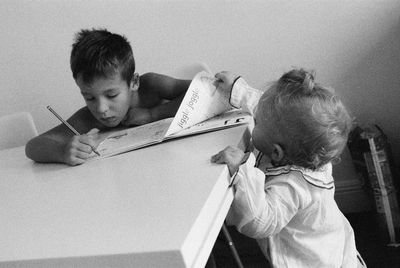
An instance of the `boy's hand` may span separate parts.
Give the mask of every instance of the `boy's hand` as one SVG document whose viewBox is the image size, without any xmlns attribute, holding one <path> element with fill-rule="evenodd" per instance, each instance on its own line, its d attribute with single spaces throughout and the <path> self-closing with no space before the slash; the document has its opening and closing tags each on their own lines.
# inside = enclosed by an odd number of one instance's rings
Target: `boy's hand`
<svg viewBox="0 0 400 268">
<path fill-rule="evenodd" d="M 216 85 L 218 89 L 219 87 L 222 91 L 230 93 L 232 89 L 234 81 L 239 77 L 239 76 L 227 71 L 224 71 L 217 73 L 215 76 L 217 80 L 216 81 Z"/>
<path fill-rule="evenodd" d="M 65 163 L 72 166 L 79 165 L 85 162 L 89 157 L 93 151 L 93 148 L 95 148 L 99 145 L 95 143 L 95 139 L 98 135 L 99 130 L 95 128 L 89 131 L 88 133 L 80 135 L 76 135 L 72 137 L 66 145 L 64 149 L 63 156 Z"/>
<path fill-rule="evenodd" d="M 238 171 L 240 165 L 242 164 L 245 154 L 243 151 L 237 148 L 230 146 L 228 146 L 217 154 L 212 156 L 211 161 L 211 162 L 219 164 L 227 164 L 231 177 L 234 173 Z"/>
<path fill-rule="evenodd" d="M 135 107 L 131 107 L 128 111 L 126 116 L 121 123 L 122 125 L 126 126 L 143 125 L 152 122 L 152 118 L 150 109 L 146 108 Z"/>
</svg>

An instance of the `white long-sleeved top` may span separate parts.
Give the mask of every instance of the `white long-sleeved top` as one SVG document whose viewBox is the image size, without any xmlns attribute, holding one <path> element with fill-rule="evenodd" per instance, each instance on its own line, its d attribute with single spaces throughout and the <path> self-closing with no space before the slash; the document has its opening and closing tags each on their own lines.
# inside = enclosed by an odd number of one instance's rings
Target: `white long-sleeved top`
<svg viewBox="0 0 400 268">
<path fill-rule="evenodd" d="M 297 268 L 306 267 L 362 267 L 355 244 L 353 229 L 345 217 L 338 208 L 334 198 L 334 183 L 331 164 L 326 165 L 317 171 L 313 171 L 294 166 L 285 166 L 269 169 L 265 173 L 255 167 L 255 156 L 251 153 L 248 160 L 242 165 L 234 178 L 234 184 L 235 194 L 233 203 L 227 217 L 227 223 L 236 226 L 239 232 L 256 239 L 264 254 L 274 267 L 293 267 Z M 242 107 L 252 114 L 262 93 L 248 86 L 246 82 L 240 78 L 233 86 L 230 103 L 235 107 Z"/>
</svg>

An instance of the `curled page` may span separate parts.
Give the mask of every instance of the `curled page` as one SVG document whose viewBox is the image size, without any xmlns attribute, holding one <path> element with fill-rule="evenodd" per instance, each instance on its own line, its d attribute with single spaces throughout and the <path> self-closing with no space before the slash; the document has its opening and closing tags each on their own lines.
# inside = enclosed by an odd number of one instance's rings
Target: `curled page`
<svg viewBox="0 0 400 268">
<path fill-rule="evenodd" d="M 196 75 L 192 81 L 182 102 L 166 134 L 168 136 L 176 133 L 182 130 L 220 114 L 231 109 L 232 108 L 229 102 L 229 97 L 220 90 L 217 90 L 215 83 L 216 79 L 212 74 L 202 71 Z"/>
</svg>

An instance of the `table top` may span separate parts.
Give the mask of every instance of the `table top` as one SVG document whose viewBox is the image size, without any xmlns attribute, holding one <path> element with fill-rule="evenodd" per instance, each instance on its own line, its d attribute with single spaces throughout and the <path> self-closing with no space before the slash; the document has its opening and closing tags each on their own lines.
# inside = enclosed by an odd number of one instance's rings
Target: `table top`
<svg viewBox="0 0 400 268">
<path fill-rule="evenodd" d="M 226 166 L 210 163 L 211 156 L 229 145 L 236 145 L 249 139 L 247 125 L 169 141 L 156 145 L 104 159 L 97 160 L 73 167 L 61 164 L 42 164 L 33 162 L 25 157 L 24 146 L 0 151 L 0 267 L 15 263 L 19 266 L 34 267 L 52 266 L 65 267 L 80 265 L 92 267 L 122 266 L 139 267 L 191 267 L 196 266 L 198 255 L 216 216 L 227 198 L 229 178 Z"/>
</svg>

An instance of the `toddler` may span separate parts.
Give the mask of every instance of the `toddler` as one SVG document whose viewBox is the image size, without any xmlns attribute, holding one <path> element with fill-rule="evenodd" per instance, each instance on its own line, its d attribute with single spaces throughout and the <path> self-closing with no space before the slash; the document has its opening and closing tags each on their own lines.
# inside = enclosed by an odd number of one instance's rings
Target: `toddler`
<svg viewBox="0 0 400 268">
<path fill-rule="evenodd" d="M 262 170 L 256 167 L 256 158 L 253 153 L 246 154 L 238 148 L 228 147 L 212 157 L 212 162 L 227 164 L 235 191 L 233 203 L 227 217 L 227 223 L 236 226 L 239 232 L 256 239 L 261 249 L 273 267 L 317 267 L 366 267 L 356 249 L 354 234 L 348 221 L 338 208 L 334 198 L 335 185 L 332 175 L 332 162 L 336 162 L 345 146 L 352 122 L 346 108 L 332 90 L 315 83 L 313 74 L 302 69 L 295 69 L 286 73 L 266 91 L 261 96 L 261 92 L 252 88 L 241 78 L 227 72 L 217 73 L 216 77 L 219 81 L 219 88 L 224 91 L 231 90 L 230 103 L 235 107 L 241 107 L 251 112 L 255 110 L 255 121 L 252 137 L 253 146 L 259 151 L 257 162 L 263 158 L 269 164 Z"/>
</svg>

